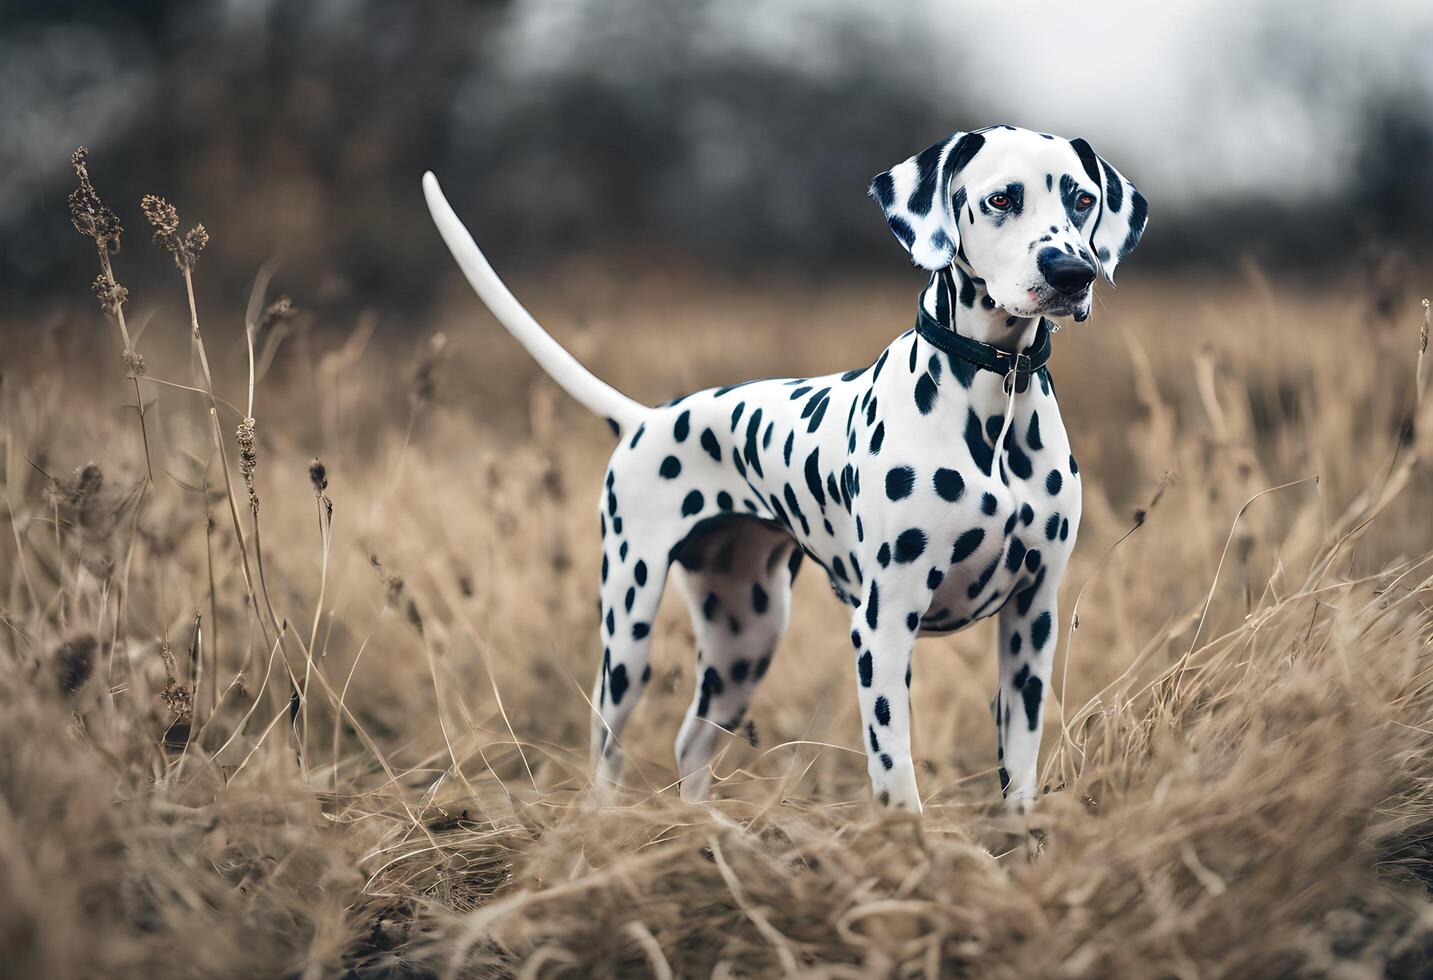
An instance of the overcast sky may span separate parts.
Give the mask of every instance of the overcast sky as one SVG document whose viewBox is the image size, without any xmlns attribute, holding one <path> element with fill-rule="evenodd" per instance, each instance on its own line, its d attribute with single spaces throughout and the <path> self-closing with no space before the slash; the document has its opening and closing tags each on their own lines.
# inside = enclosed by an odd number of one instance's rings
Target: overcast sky
<svg viewBox="0 0 1433 980">
<path fill-rule="evenodd" d="M 952 119 L 952 125 L 1009 122 L 1068 136 L 1083 135 L 1142 182 L 1160 185 L 1168 203 L 1185 203 L 1231 193 L 1293 198 L 1337 184 L 1348 161 L 1348 137 L 1369 92 L 1422 91 L 1424 111 L 1433 104 L 1433 0 L 1176 0 L 1078 0 L 1058 4 L 1043 0 L 912 0 L 878 5 L 861 0 L 731 0 L 707 6 L 691 26 L 707 50 L 737 49 L 814 75 L 843 72 L 841 38 L 855 32 L 889 53 L 889 72 L 911 77 L 937 107 L 943 98 L 984 113 L 979 119 Z M 627 33 L 650 7 L 642 0 L 526 0 L 518 4 L 503 50 L 519 71 L 562 71 L 589 57 L 592 73 L 640 73 L 645 65 L 603 56 L 612 47 L 593 35 Z"/>
</svg>

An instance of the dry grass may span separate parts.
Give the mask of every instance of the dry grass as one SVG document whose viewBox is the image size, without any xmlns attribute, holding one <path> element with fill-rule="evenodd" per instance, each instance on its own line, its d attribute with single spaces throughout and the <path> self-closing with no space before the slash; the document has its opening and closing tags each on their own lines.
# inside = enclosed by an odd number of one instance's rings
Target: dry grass
<svg viewBox="0 0 1433 980">
<path fill-rule="evenodd" d="M 562 398 L 464 294 L 430 326 L 320 332 L 286 303 L 193 302 L 203 279 L 163 207 L 161 241 L 175 256 L 180 317 L 132 311 L 116 358 L 96 316 L 11 332 L 3 383 L 4 498 L 0 604 L 8 682 L 0 693 L 0 973 L 17 977 L 669 975 L 974 976 L 1422 976 L 1433 961 L 1433 648 L 1431 644 L 1433 397 L 1415 408 L 1421 309 L 1382 324 L 1359 289 L 1306 294 L 1247 276 L 1242 283 L 1128 283 L 1090 325 L 1058 336 L 1054 373 L 1085 481 L 1086 515 L 1062 607 L 1079 615 L 1062 639 L 1041 770 L 1048 792 L 1027 829 L 1000 808 L 988 707 L 994 669 L 990 626 L 919 645 L 914 699 L 926 816 L 919 826 L 870 812 L 843 616 L 816 574 L 801 575 L 792 626 L 753 708 L 754 725 L 721 752 L 714 806 L 688 807 L 675 797 L 670 746 L 692 684 L 690 629 L 671 602 L 656 627 L 655 683 L 628 730 L 630 788 L 617 808 L 597 809 L 586 792 L 586 690 L 596 665 L 595 498 L 609 436 Z M 811 373 L 864 363 L 909 321 L 917 282 L 635 285 L 576 270 L 519 292 L 598 373 L 646 400 L 758 374 Z M 108 312 L 124 311 L 102 246 Z M 132 242 L 128 262 L 167 261 Z"/>
</svg>

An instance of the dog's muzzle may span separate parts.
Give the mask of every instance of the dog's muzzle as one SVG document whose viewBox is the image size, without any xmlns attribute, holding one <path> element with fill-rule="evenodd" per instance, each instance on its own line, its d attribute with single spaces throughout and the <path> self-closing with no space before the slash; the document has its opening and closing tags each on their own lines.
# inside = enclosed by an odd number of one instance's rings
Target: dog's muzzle
<svg viewBox="0 0 1433 980">
<path fill-rule="evenodd" d="M 1090 286 L 1096 275 L 1096 270 L 1089 262 L 1052 247 L 1046 247 L 1037 255 L 1037 268 L 1048 285 L 1061 295 L 1070 298 L 1080 297 Z"/>
</svg>

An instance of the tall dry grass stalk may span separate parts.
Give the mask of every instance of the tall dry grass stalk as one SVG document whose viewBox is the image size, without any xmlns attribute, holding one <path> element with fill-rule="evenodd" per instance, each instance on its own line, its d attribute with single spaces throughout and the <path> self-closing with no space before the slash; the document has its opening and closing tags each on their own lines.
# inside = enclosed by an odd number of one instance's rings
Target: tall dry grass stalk
<svg viewBox="0 0 1433 980">
<path fill-rule="evenodd" d="M 0 543 L 0 631 L 12 682 L 0 687 L 0 972 L 24 977 L 441 976 L 1425 976 L 1433 965 L 1433 544 L 1427 519 L 1433 425 L 1424 364 L 1429 312 L 1409 310 L 1382 355 L 1348 338 L 1368 330 L 1356 290 L 1306 299 L 1258 277 L 1216 295 L 1173 280 L 1143 295 L 1132 278 L 1097 326 L 1062 332 L 1054 372 L 1085 481 L 1086 511 L 1065 597 L 1069 615 L 1042 764 L 1043 801 L 1026 823 L 1000 807 L 988 710 L 994 642 L 988 626 L 920 644 L 912 696 L 926 816 L 919 825 L 871 813 L 841 616 L 815 575 L 801 574 L 792 624 L 743 732 L 724 737 L 711 806 L 684 805 L 672 790 L 671 741 L 693 686 L 690 627 L 675 607 L 656 620 L 654 682 L 624 741 L 633 767 L 620 805 L 599 808 L 586 790 L 587 686 L 594 668 L 596 536 L 582 487 L 599 484 L 606 431 L 559 399 L 515 346 L 445 343 L 470 325 L 435 321 L 421 346 L 384 337 L 369 314 L 346 337 L 303 331 L 303 358 L 280 341 L 302 314 L 268 295 L 273 266 L 257 276 L 239 333 L 200 327 L 193 275 L 208 238 L 159 197 L 141 207 L 183 279 L 189 330 L 147 332 L 143 366 L 112 269 L 120 221 L 98 201 L 81 152 L 72 218 L 100 252 L 102 305 L 122 338 L 127 374 L 22 354 L 0 386 L 7 534 Z M 725 290 L 633 282 L 624 310 L 596 311 L 578 344 L 597 370 L 649 400 L 748 376 L 843 369 L 869 359 L 909 317 L 910 284 Z M 116 437 L 115 384 L 138 405 L 143 459 Z M 821 323 L 819 348 L 792 343 L 792 323 Z M 192 385 L 163 376 L 190 358 Z"/>
</svg>

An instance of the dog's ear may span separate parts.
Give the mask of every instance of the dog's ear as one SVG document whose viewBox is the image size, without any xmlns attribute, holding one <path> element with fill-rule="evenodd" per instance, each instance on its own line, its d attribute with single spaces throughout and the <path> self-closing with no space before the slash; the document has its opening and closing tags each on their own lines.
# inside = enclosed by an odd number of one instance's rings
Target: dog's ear
<svg viewBox="0 0 1433 980">
<path fill-rule="evenodd" d="M 955 210 L 951 199 L 953 178 L 978 152 L 986 139 L 980 134 L 958 132 L 876 177 L 869 186 L 869 194 L 880 205 L 893 232 L 910 253 L 915 264 L 930 270 L 944 269 L 951 264 L 959 250 L 959 236 Z"/>
<path fill-rule="evenodd" d="M 1115 268 L 1139 242 L 1147 224 L 1148 210 L 1147 201 L 1127 178 L 1096 154 L 1085 140 L 1078 138 L 1070 141 L 1086 173 L 1095 184 L 1101 188 L 1099 212 L 1086 237 L 1097 256 L 1106 279 L 1113 285 Z"/>
</svg>

